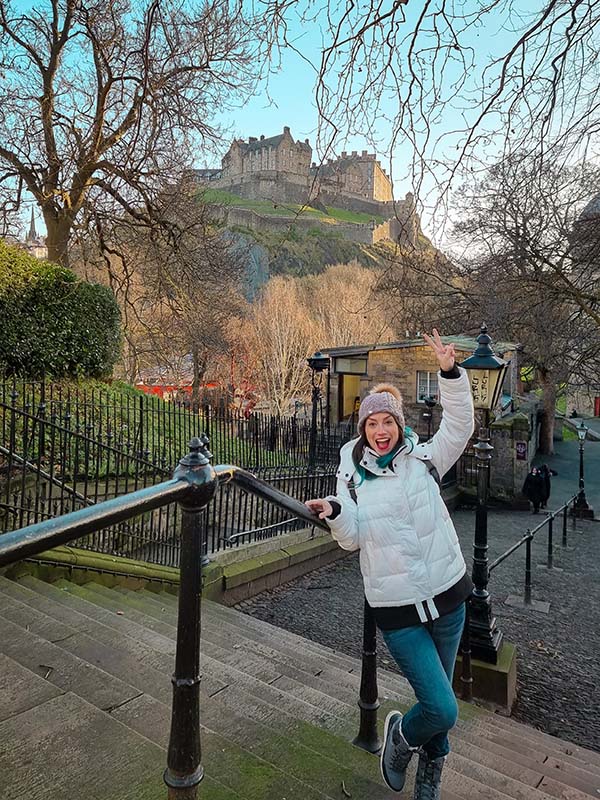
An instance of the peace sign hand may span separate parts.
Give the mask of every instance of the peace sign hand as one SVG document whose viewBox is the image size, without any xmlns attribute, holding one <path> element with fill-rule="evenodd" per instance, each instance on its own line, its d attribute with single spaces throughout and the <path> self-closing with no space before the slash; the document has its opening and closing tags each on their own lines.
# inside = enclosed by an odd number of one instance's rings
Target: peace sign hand
<svg viewBox="0 0 600 800">
<path fill-rule="evenodd" d="M 433 328 L 433 338 L 423 332 L 423 337 L 425 341 L 429 346 L 436 357 L 442 371 L 451 371 L 455 363 L 455 345 L 452 343 L 444 345 L 436 328 Z"/>
</svg>

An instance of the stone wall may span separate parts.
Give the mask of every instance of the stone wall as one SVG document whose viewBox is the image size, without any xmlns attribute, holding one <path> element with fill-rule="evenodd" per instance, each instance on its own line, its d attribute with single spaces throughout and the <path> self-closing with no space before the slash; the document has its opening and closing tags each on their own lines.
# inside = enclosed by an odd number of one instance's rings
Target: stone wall
<svg viewBox="0 0 600 800">
<path fill-rule="evenodd" d="M 423 429 L 422 415 L 426 408 L 425 404 L 417 402 L 417 371 L 437 373 L 439 366 L 436 358 L 426 346 L 415 346 L 396 349 L 374 350 L 369 353 L 368 368 L 369 375 L 361 389 L 365 390 L 361 397 L 365 396 L 374 385 L 381 382 L 390 382 L 398 386 L 403 394 L 405 416 L 408 425 L 419 430 Z M 434 430 L 438 427 L 441 415 L 441 410 L 437 406 L 433 411 L 433 421 L 432 426 Z M 458 362 L 472 354 L 472 351 L 456 350 Z"/>
<path fill-rule="evenodd" d="M 291 218 L 289 216 L 261 215 L 251 209 L 223 207 L 216 211 L 215 216 L 228 227 L 239 226 L 259 231 L 285 231 L 293 228 L 307 232 L 317 229 L 328 235 L 335 235 L 347 240 L 365 244 L 372 244 L 374 233 L 369 224 L 333 224 L 305 217 Z"/>
<path fill-rule="evenodd" d="M 239 178 L 225 178 L 212 182 L 210 188 L 221 189 L 232 193 L 246 199 L 265 201 L 271 201 L 282 204 L 287 203 L 305 204 L 308 200 L 310 195 L 310 187 L 308 179 L 288 174 L 284 175 L 274 171 L 265 171 L 260 173 Z"/>
<path fill-rule="evenodd" d="M 520 491 L 537 449 L 538 440 L 537 411 L 536 403 L 524 398 L 517 398 L 517 405 L 522 406 L 520 411 L 510 413 L 494 422 L 490 429 L 491 443 L 494 448 L 491 476 L 491 496 L 509 503 L 516 508 L 527 507 Z M 387 381 L 397 386 L 403 394 L 405 419 L 408 425 L 419 432 L 426 432 L 427 424 L 423 418 L 427 406 L 417 402 L 417 371 L 437 373 L 439 366 L 436 358 L 425 345 L 372 350 L 368 352 L 367 376 L 360 376 L 360 399 L 364 398 L 375 384 Z M 339 389 L 340 376 L 332 372 L 331 379 L 330 407 L 333 422 L 338 419 Z M 431 429 L 435 431 L 439 428 L 442 412 L 438 404 L 433 410 Z M 461 361 L 472 354 L 472 350 L 456 348 L 457 361 Z M 475 436 L 484 421 L 482 412 L 476 412 Z"/>
</svg>

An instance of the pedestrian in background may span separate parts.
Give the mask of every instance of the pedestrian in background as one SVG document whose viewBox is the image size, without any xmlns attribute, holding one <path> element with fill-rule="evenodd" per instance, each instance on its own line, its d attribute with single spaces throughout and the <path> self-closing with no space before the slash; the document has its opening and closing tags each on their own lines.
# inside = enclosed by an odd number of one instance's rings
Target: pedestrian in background
<svg viewBox="0 0 600 800">
<path fill-rule="evenodd" d="M 539 470 L 542 476 L 544 482 L 544 486 L 542 500 L 540 507 L 545 509 L 551 493 L 551 477 L 555 476 L 559 473 L 545 464 L 543 464 Z"/>
<path fill-rule="evenodd" d="M 419 445 L 418 438 L 405 423 L 401 394 L 397 388 L 386 383 L 375 387 L 359 406 L 358 438 L 341 447 L 336 496 L 306 501 L 306 505 L 329 525 L 333 536 L 344 550 L 359 550 L 365 595 L 390 652 L 416 694 L 417 702 L 403 717 L 399 710 L 390 712 L 386 717 L 380 763 L 383 780 L 392 791 L 402 792 L 409 762 L 415 752 L 419 759 L 414 791 L 414 800 L 440 800 L 442 767 L 450 748 L 448 733 L 457 720 L 458 708 L 452 685 L 453 670 L 465 619 L 465 602 L 472 589 L 454 527 L 440 493 L 439 480 L 459 458 L 472 434 L 474 423 L 473 402 L 467 373 L 455 365 L 454 345 L 444 345 L 436 329 L 431 337 L 423 335 L 439 363 L 438 383 L 443 414 L 440 427 L 430 441 Z"/>
<path fill-rule="evenodd" d="M 543 501 L 545 489 L 545 482 L 540 470 L 536 467 L 532 467 L 526 478 L 521 492 L 529 499 L 533 506 L 533 514 L 537 514 Z"/>
</svg>

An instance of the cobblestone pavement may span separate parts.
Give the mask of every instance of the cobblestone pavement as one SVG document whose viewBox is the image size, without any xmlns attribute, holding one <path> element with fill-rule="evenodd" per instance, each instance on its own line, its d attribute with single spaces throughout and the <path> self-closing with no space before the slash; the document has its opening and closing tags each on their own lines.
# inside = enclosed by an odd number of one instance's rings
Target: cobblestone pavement
<svg viewBox="0 0 600 800">
<path fill-rule="evenodd" d="M 533 544 L 533 598 L 551 603 L 548 613 L 506 605 L 507 596 L 523 592 L 525 549 L 521 548 L 492 573 L 490 584 L 494 612 L 506 639 L 516 644 L 518 652 L 518 700 L 512 715 L 517 719 L 577 744 L 600 751 L 600 544 L 600 522 L 578 521 L 575 533 L 568 525 L 568 548 L 561 547 L 562 526 L 557 519 L 554 528 L 554 570 L 546 569 L 547 526 L 537 534 Z M 247 613 L 354 656 L 360 656 L 362 629 L 361 615 L 363 602 L 362 583 L 356 554 L 346 558 L 237 606 Z M 491 511 L 488 520 L 490 562 L 522 536 L 526 528 L 543 519 L 542 514 L 534 516 L 526 512 Z M 475 518 L 474 510 L 457 510 L 453 516 L 466 559 L 470 565 Z M 395 668 L 381 638 L 378 647 L 378 662 L 390 670 Z"/>
</svg>

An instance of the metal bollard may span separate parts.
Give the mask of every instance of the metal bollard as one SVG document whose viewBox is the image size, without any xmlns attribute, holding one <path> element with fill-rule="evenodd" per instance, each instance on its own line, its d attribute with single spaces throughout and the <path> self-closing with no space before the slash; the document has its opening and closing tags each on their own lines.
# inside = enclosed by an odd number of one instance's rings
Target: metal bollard
<svg viewBox="0 0 600 800">
<path fill-rule="evenodd" d="M 360 710 L 360 725 L 358 734 L 353 741 L 353 744 L 371 753 L 377 753 L 381 748 L 377 730 L 377 711 L 379 707 L 377 681 L 376 650 L 376 626 L 374 614 L 365 597 L 364 611 L 363 648 L 360 693 L 358 703 Z"/>
<path fill-rule="evenodd" d="M 563 509 L 562 537 L 562 546 L 566 548 L 568 543 L 567 534 L 567 525 L 568 507 L 566 503 Z"/>
<path fill-rule="evenodd" d="M 460 645 L 462 662 L 461 681 L 461 699 L 467 702 L 472 702 L 472 683 L 473 685 L 471 658 L 469 615 L 469 598 L 465 603 L 465 622 Z"/>
<path fill-rule="evenodd" d="M 526 553 L 525 580 L 524 601 L 524 605 L 531 605 L 531 542 L 533 538 L 529 529 L 527 530 Z"/>
<path fill-rule="evenodd" d="M 548 524 L 547 565 L 548 569 L 552 569 L 553 565 L 553 515 L 551 515 L 548 520 Z"/>
</svg>

